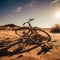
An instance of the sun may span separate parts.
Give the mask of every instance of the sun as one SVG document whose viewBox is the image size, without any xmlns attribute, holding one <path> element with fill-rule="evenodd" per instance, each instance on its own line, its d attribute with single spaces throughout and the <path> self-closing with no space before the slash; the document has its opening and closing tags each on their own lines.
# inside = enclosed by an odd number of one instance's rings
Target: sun
<svg viewBox="0 0 60 60">
<path fill-rule="evenodd" d="M 57 13 L 56 11 L 55 17 L 58 19 L 60 19 L 60 11 L 58 11 Z"/>
</svg>

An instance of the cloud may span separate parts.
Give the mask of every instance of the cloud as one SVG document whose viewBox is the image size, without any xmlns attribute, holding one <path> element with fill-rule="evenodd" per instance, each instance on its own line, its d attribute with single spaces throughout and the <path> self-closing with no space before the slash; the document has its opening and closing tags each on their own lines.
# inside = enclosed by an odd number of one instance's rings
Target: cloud
<svg viewBox="0 0 60 60">
<path fill-rule="evenodd" d="M 52 0 L 51 5 L 55 4 L 60 1 L 58 0 Z"/>
<path fill-rule="evenodd" d="M 17 7 L 17 9 L 13 12 L 18 13 L 22 11 L 22 7 Z"/>
<path fill-rule="evenodd" d="M 11 14 L 8 16 L 12 18 L 15 16 Z"/>
<path fill-rule="evenodd" d="M 25 6 L 29 7 L 34 7 L 37 0 L 32 0 L 32 1 Z"/>
<path fill-rule="evenodd" d="M 26 5 L 28 7 L 33 7 L 42 3 L 45 3 L 48 2 L 48 0 L 32 0 L 31 2 Z M 49 1 L 51 1 L 49 0 Z"/>
<path fill-rule="evenodd" d="M 17 7 L 16 12 L 21 12 L 22 8 L 23 7 Z"/>
<path fill-rule="evenodd" d="M 21 12 L 23 7 L 18 7 L 14 10 L 13 10 L 11 14 L 9 14 L 9 17 L 12 18 L 19 14 Z"/>
</svg>

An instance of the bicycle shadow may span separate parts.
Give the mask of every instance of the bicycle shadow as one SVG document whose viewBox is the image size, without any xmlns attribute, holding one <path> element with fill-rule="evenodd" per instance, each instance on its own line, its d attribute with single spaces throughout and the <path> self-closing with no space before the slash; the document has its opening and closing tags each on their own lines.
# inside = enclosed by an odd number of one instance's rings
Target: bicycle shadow
<svg viewBox="0 0 60 60">
<path fill-rule="evenodd" d="M 25 53 L 23 52 L 28 52 L 34 49 L 39 47 L 41 45 L 37 45 L 29 49 L 23 51 L 22 52 L 23 48 L 20 48 L 20 47 L 13 51 L 14 52 L 9 52 L 8 50 L 11 46 L 5 48 L 0 50 L 0 57 L 7 56 L 11 57 L 12 56 L 18 54 Z M 44 52 L 44 54 L 48 52 L 51 48 L 42 47 L 42 50 L 37 53 L 37 55 L 39 55 Z M 12 46 L 13 46 L 13 45 L 12 44 Z"/>
<path fill-rule="evenodd" d="M 23 47 L 19 47 L 12 52 L 8 51 L 8 49 L 17 44 L 20 44 L 21 40 L 20 39 L 20 43 L 19 41 L 12 44 L 2 49 L 0 49 L 0 57 L 5 56 L 12 56 L 18 54 L 25 53 L 23 52 L 28 52 L 36 48 L 41 47 L 40 45 L 42 44 L 35 44 L 35 46 L 25 50 L 23 50 Z M 45 47 L 47 46 L 42 46 L 42 49 L 36 54 L 39 55 L 43 52 L 45 53 L 49 51 L 51 48 Z M 27 40 L 26 44 L 28 42 L 28 44 L 32 44 L 30 43 L 32 42 L 29 43 Z M 32 45 L 34 45 L 33 43 Z"/>
<path fill-rule="evenodd" d="M 51 48 L 52 50 L 52 45 L 51 47 L 43 46 L 42 47 L 41 51 L 40 51 L 36 54 L 39 55 L 43 53 L 44 54 L 50 51 Z"/>
<path fill-rule="evenodd" d="M 13 44 L 5 48 L 1 49 L 0 50 L 0 57 L 7 56 L 12 56 L 18 54 L 25 53 L 23 52 L 28 52 L 38 47 L 39 47 L 39 45 L 35 45 L 35 46 L 29 49 L 25 50 L 23 50 L 23 48 L 18 47 L 17 49 L 12 52 L 8 51 L 8 49 L 16 44 L 17 43 Z"/>
</svg>

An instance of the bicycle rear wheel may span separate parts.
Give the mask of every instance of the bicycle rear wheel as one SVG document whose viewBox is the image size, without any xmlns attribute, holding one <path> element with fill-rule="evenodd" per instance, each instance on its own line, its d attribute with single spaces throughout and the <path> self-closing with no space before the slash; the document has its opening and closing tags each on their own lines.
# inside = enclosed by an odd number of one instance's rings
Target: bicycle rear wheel
<svg viewBox="0 0 60 60">
<path fill-rule="evenodd" d="M 35 35 L 31 38 L 34 38 L 32 40 L 33 42 L 38 44 L 42 44 L 42 41 L 45 41 L 50 42 L 51 40 L 51 36 L 48 34 L 50 33 L 48 33 L 42 29 L 41 29 L 37 27 L 33 28 L 37 34 L 38 35 Z"/>
</svg>

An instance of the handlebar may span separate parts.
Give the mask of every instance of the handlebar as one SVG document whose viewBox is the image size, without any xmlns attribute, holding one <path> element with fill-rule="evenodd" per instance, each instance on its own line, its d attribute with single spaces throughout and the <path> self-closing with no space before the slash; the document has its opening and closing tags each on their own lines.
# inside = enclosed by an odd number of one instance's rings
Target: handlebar
<svg viewBox="0 0 60 60">
<path fill-rule="evenodd" d="M 32 19 L 28 19 L 30 20 L 22 24 L 22 25 L 26 25 L 24 24 L 29 23 L 34 20 L 33 17 Z"/>
</svg>

